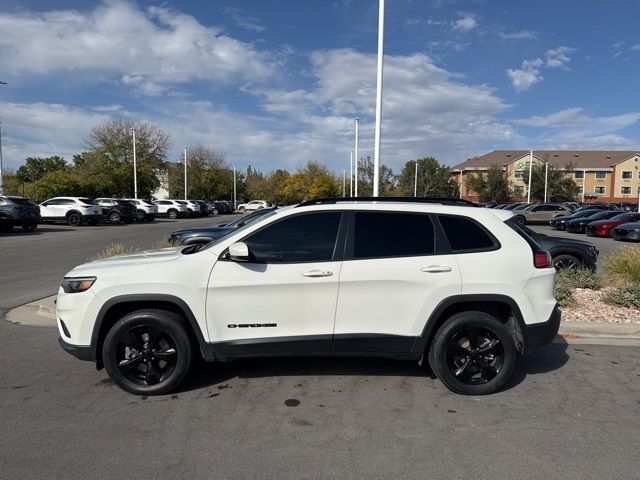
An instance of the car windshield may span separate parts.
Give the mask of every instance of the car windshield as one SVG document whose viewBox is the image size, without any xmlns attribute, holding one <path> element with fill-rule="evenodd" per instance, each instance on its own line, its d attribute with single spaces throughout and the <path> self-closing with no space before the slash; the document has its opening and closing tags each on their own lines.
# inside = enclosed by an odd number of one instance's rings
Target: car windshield
<svg viewBox="0 0 640 480">
<path fill-rule="evenodd" d="M 263 209 L 243 216 L 232 222 L 226 225 L 226 227 L 233 228 L 237 228 L 242 227 L 250 223 L 252 223 L 261 217 L 273 210 L 265 210 Z"/>
<path fill-rule="evenodd" d="M 218 244 L 231 234 L 239 233 L 252 226 L 259 220 L 265 219 L 275 214 L 276 214 L 277 210 L 269 210 L 268 213 L 258 216 L 236 229 L 230 231 L 226 234 L 220 237 L 205 245 L 203 249 L 205 248 L 207 249 Z"/>
<path fill-rule="evenodd" d="M 626 213 L 619 214 L 617 215 L 612 217 L 611 220 L 615 221 L 632 220 L 639 214 L 632 212 L 628 212 Z"/>
</svg>

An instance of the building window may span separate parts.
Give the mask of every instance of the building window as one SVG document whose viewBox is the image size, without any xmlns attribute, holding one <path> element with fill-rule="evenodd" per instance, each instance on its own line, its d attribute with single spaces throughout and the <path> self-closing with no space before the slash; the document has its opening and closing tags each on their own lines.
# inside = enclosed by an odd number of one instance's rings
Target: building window
<svg viewBox="0 0 640 480">
<path fill-rule="evenodd" d="M 622 171 L 621 173 L 622 177 L 621 178 L 625 180 L 631 180 L 633 177 L 633 172 L 631 171 Z"/>
<path fill-rule="evenodd" d="M 524 186 L 514 186 L 513 189 L 514 195 L 523 195 L 524 193 Z"/>
<path fill-rule="evenodd" d="M 596 186 L 595 189 L 595 194 L 598 195 L 604 195 L 606 191 L 606 188 L 603 186 Z"/>
<path fill-rule="evenodd" d="M 524 176 L 524 171 L 522 170 L 518 170 L 514 171 L 514 178 L 518 179 L 522 179 Z"/>
<path fill-rule="evenodd" d="M 574 171 L 574 178 L 577 179 L 583 179 L 584 177 L 584 171 L 578 170 L 580 171 Z"/>
<path fill-rule="evenodd" d="M 578 186 L 578 193 L 581 195 L 583 192 L 583 188 L 582 186 Z"/>
<path fill-rule="evenodd" d="M 629 186 L 622 186 L 621 189 L 621 194 L 623 195 L 627 195 L 631 194 L 631 187 Z"/>
<path fill-rule="evenodd" d="M 599 171 L 595 173 L 595 178 L 598 179 L 606 179 L 607 174 L 608 173 Z"/>
</svg>

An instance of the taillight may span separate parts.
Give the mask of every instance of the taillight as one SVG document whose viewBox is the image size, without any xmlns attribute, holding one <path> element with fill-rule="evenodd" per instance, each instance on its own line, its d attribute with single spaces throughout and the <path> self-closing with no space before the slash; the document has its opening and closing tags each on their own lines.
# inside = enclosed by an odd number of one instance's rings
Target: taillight
<svg viewBox="0 0 640 480">
<path fill-rule="evenodd" d="M 534 264 L 535 268 L 548 268 L 552 267 L 552 260 L 550 254 L 546 251 L 535 251 L 534 254 Z"/>
</svg>

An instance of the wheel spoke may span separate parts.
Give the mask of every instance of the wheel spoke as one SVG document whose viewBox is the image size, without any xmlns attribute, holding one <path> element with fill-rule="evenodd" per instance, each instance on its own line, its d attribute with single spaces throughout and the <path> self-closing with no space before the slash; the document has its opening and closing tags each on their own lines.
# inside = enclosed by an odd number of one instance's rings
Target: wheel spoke
<svg viewBox="0 0 640 480">
<path fill-rule="evenodd" d="M 132 359 L 121 360 L 118 366 L 122 373 L 126 375 L 133 370 L 139 366 L 142 363 L 143 357 L 139 356 Z"/>
<path fill-rule="evenodd" d="M 474 329 L 473 329 L 468 332 L 467 336 L 469 341 L 469 348 L 473 349 L 477 349 L 479 344 L 479 334 L 478 330 Z"/>
<path fill-rule="evenodd" d="M 160 379 L 159 371 L 154 364 L 154 360 L 151 360 L 146 363 L 147 369 L 145 376 L 145 381 L 147 385 L 151 385 L 157 383 Z"/>
<path fill-rule="evenodd" d="M 136 335 L 133 331 L 129 330 L 130 331 L 123 331 L 118 337 L 118 341 L 140 352 L 143 348 L 143 343 Z"/>
<path fill-rule="evenodd" d="M 477 362 L 481 370 L 482 379 L 488 382 L 492 380 L 497 374 L 496 368 L 492 366 L 481 360 Z"/>
<path fill-rule="evenodd" d="M 158 359 L 158 360 L 162 360 L 168 363 L 175 363 L 175 361 L 177 354 L 176 350 L 174 348 L 170 348 L 168 349 L 163 351 L 159 351 L 154 353 L 154 357 Z"/>
<path fill-rule="evenodd" d="M 454 356 L 467 356 L 468 354 L 468 350 L 456 342 L 458 341 L 453 341 L 448 345 L 447 352 L 448 354 Z"/>
<path fill-rule="evenodd" d="M 470 359 L 465 359 L 463 364 L 457 368 L 454 372 L 454 375 L 462 380 L 466 380 L 469 376 L 468 366 L 472 363 Z"/>
<path fill-rule="evenodd" d="M 481 348 L 478 349 L 478 352 L 484 354 L 496 354 L 499 349 L 500 343 L 500 341 L 496 339 L 493 339 L 486 345 Z"/>
<path fill-rule="evenodd" d="M 147 326 L 146 332 L 148 335 L 148 342 L 149 348 L 152 348 L 156 346 L 162 334 L 164 333 L 163 330 L 157 327 L 153 326 L 149 326 L 148 328 Z"/>
</svg>

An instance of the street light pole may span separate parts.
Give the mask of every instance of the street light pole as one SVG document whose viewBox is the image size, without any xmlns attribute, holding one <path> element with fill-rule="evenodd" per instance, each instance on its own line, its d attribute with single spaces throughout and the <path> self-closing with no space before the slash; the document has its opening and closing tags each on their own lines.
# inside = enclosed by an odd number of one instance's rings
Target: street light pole
<svg viewBox="0 0 640 480">
<path fill-rule="evenodd" d="M 547 201 L 547 194 L 548 174 L 548 162 L 545 162 L 545 175 L 544 194 L 544 203 L 548 202 Z"/>
<path fill-rule="evenodd" d="M 136 151 L 136 147 L 135 128 L 130 128 L 130 129 L 132 133 L 133 149 L 133 162 L 134 184 L 134 199 L 138 199 L 137 178 L 137 166 Z"/>
<path fill-rule="evenodd" d="M 346 170 L 343 170 L 343 197 L 347 196 L 346 195 Z"/>
<path fill-rule="evenodd" d="M 384 0 L 379 0 L 379 14 L 378 37 L 377 79 L 376 104 L 376 120 L 375 131 L 373 185 L 373 196 L 377 197 L 379 193 L 380 148 L 381 130 L 382 98 L 383 79 L 384 35 Z"/>
<path fill-rule="evenodd" d="M 0 121 L 0 195 L 3 195 L 3 166 L 2 147 L 2 137 L 4 133 L 2 129 L 2 124 Z"/>
<path fill-rule="evenodd" d="M 417 187 L 418 169 L 418 160 L 416 160 L 415 166 L 414 185 L 414 197 L 417 197 Z"/>
<path fill-rule="evenodd" d="M 462 191 L 463 185 L 463 169 L 460 169 L 460 183 L 459 194 L 459 198 L 462 199 L 463 197 Z"/>
<path fill-rule="evenodd" d="M 355 118 L 355 134 L 354 157 L 354 167 L 355 177 L 354 184 L 355 182 L 354 191 L 354 196 L 358 198 L 358 167 L 359 159 L 358 155 L 359 139 L 359 118 Z"/>
<path fill-rule="evenodd" d="M 234 163 L 233 168 L 233 209 L 235 212 L 236 208 L 237 200 L 236 193 L 236 167 Z"/>
<path fill-rule="evenodd" d="M 586 170 L 583 169 L 582 172 L 583 173 L 582 180 L 582 203 L 586 202 L 585 201 L 585 184 Z"/>
<path fill-rule="evenodd" d="M 184 146 L 184 195 L 184 199 L 186 202 L 187 198 L 187 148 L 188 147 Z"/>
<path fill-rule="evenodd" d="M 532 174 L 532 169 L 533 159 L 532 150 L 530 150 L 530 159 L 529 172 L 528 193 L 528 198 L 527 203 L 530 204 L 531 200 L 531 194 Z"/>
<path fill-rule="evenodd" d="M 353 158 L 354 152 L 352 151 L 354 150 L 350 151 L 350 184 L 349 182 L 350 190 L 350 197 L 353 197 Z"/>
</svg>

